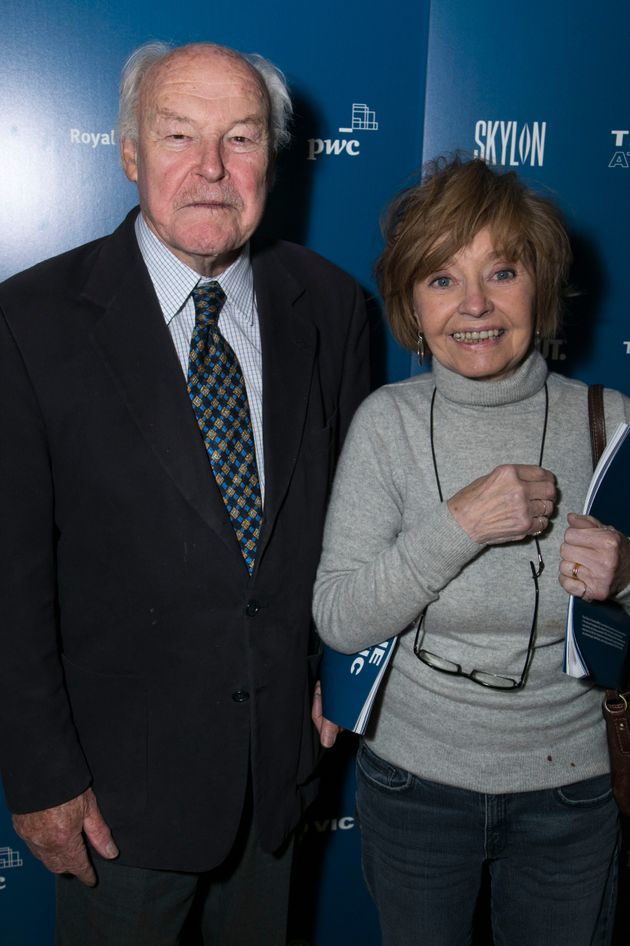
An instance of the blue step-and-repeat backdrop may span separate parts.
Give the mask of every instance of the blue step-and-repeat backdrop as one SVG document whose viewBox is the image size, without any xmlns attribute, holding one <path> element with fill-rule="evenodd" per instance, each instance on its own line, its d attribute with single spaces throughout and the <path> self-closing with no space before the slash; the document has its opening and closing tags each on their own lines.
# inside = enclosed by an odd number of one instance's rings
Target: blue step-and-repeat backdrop
<svg viewBox="0 0 630 946">
<path fill-rule="evenodd" d="M 294 144 L 282 159 L 265 222 L 266 230 L 312 247 L 351 272 L 374 300 L 373 364 L 376 383 L 400 379 L 414 370 L 409 356 L 390 340 L 381 320 L 371 271 L 380 248 L 379 216 L 390 197 L 409 181 L 421 162 L 443 152 L 461 150 L 514 169 L 559 201 L 570 223 L 576 256 L 573 281 L 580 291 L 562 336 L 548 342 L 545 352 L 553 369 L 630 392 L 630 319 L 627 301 L 630 204 L 629 6 L 612 0 L 594 6 L 587 0 L 531 0 L 525 5 L 491 0 L 402 0 L 386 6 L 373 0 L 320 1 L 315 7 L 282 0 L 266 4 L 249 0 L 223 6 L 165 0 L 3 0 L 0 39 L 0 201 L 3 223 L 0 234 L 0 279 L 56 253 L 112 230 L 135 202 L 135 192 L 120 170 L 115 129 L 118 78 L 123 61 L 138 44 L 156 38 L 178 43 L 209 39 L 269 57 L 286 72 L 295 98 Z M 291 943 L 298 946 L 380 945 L 379 924 L 360 877 L 358 833 L 354 818 L 351 736 L 326 758 L 323 793 L 302 829 L 298 851 L 298 873 L 291 920 Z M 53 882 L 11 830 L 10 817 L 0 800 L 0 942 L 5 946 L 52 946 Z M 618 942 L 629 941 L 628 917 L 619 915 Z M 480 946 L 490 945 L 482 911 L 478 936 Z M 630 883 L 626 841 L 621 884 Z"/>
</svg>

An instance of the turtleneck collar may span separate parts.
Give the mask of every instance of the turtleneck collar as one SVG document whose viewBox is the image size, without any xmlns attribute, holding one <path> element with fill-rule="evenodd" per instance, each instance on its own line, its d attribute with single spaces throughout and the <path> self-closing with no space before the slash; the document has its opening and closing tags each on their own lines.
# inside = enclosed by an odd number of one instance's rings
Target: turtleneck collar
<svg viewBox="0 0 630 946">
<path fill-rule="evenodd" d="M 533 350 L 513 373 L 505 379 L 492 381 L 469 379 L 443 366 L 434 357 L 433 362 L 433 375 L 437 391 L 449 401 L 466 405 L 494 407 L 519 402 L 531 397 L 538 393 L 543 387 L 548 375 L 547 364 L 538 350 Z"/>
</svg>

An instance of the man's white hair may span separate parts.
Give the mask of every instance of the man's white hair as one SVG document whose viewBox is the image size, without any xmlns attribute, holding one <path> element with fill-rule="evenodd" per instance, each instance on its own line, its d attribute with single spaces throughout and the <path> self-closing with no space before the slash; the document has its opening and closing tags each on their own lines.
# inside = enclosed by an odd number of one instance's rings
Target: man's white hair
<svg viewBox="0 0 630 946">
<path fill-rule="evenodd" d="M 163 42 L 151 42 L 141 46 L 131 54 L 123 68 L 121 79 L 119 103 L 118 134 L 119 140 L 126 138 L 137 141 L 139 127 L 138 104 L 141 85 L 148 70 L 175 51 L 187 47 L 175 47 Z M 245 62 L 257 73 L 268 95 L 270 104 L 270 140 L 272 152 L 277 152 L 290 141 L 289 125 L 292 115 L 292 105 L 286 80 L 282 72 L 268 60 L 258 54 L 244 54 L 226 47 L 211 43 L 192 44 L 216 49 Z"/>
</svg>

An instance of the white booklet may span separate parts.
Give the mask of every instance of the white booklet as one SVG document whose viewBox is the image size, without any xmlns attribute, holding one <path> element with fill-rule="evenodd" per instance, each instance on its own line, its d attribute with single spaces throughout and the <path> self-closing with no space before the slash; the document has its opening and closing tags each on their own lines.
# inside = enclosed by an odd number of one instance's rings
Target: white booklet
<svg viewBox="0 0 630 946">
<path fill-rule="evenodd" d="M 618 689 L 625 686 L 627 660 L 630 650 L 630 616 L 615 602 L 587 602 L 570 595 L 567 615 L 563 671 L 573 677 L 590 679 L 604 686 Z M 584 514 L 591 514 L 604 523 L 612 525 L 625 535 L 630 534 L 630 424 L 620 424 L 609 441 L 592 476 L 583 510 Z"/>
</svg>

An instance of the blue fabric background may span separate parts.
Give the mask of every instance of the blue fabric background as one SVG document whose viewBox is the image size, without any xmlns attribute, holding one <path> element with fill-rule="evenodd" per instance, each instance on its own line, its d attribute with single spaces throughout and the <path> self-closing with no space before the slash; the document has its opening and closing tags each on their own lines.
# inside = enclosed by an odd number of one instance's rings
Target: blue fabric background
<svg viewBox="0 0 630 946">
<path fill-rule="evenodd" d="M 589 381 L 597 380 L 630 393 L 630 323 L 627 300 L 630 157 L 629 59 L 630 7 L 619 3 L 593 5 L 585 0 L 533 0 L 520 6 L 491 0 L 475 5 L 463 0 L 403 0 L 385 7 L 371 0 L 321 1 L 311 8 L 283 0 L 267 5 L 245 0 L 233 5 L 115 0 L 4 0 L 0 44 L 0 204 L 4 210 L 0 239 L 0 279 L 56 253 L 112 230 L 135 201 L 135 189 L 124 180 L 114 139 L 119 71 L 128 54 L 141 42 L 158 38 L 176 43 L 211 40 L 268 56 L 285 71 L 294 94 L 296 114 L 293 147 L 282 158 L 264 226 L 268 231 L 313 247 L 351 272 L 373 298 L 375 382 L 398 380 L 415 370 L 409 355 L 389 339 L 383 326 L 371 272 L 380 248 L 378 218 L 385 204 L 421 164 L 438 153 L 460 149 L 470 153 L 495 141 L 495 159 L 518 162 L 516 169 L 559 201 L 571 226 L 576 254 L 574 282 L 582 292 L 567 321 L 566 334 L 547 347 L 551 367 Z M 354 820 L 351 740 L 347 736 L 344 749 L 329 758 L 324 794 L 306 824 L 299 850 L 300 873 L 291 926 L 292 943 L 319 946 L 380 943 L 375 913 L 360 879 L 358 834 Z M 0 941 L 7 946 L 52 945 L 52 881 L 11 830 L 9 816 L 0 799 Z M 350 130 L 353 105 L 367 105 L 378 128 Z M 543 130 L 545 148 L 532 165 L 531 135 Z"/>
</svg>

